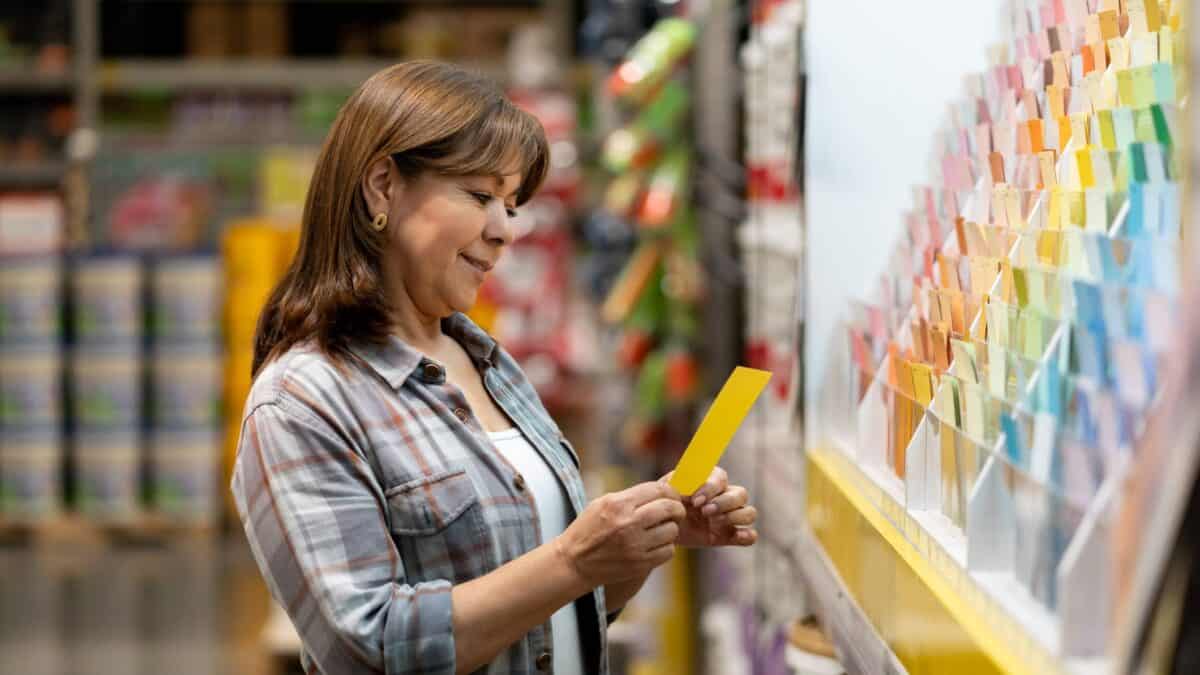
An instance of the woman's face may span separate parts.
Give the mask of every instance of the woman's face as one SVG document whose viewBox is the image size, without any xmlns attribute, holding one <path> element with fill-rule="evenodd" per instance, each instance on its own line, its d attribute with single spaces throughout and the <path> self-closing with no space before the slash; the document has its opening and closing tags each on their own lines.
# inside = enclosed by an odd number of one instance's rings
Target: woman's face
<svg viewBox="0 0 1200 675">
<path fill-rule="evenodd" d="M 455 312 L 467 312 L 475 303 L 478 292 L 487 274 L 497 263 L 513 236 L 510 224 L 520 180 L 520 175 L 454 177 L 427 173 L 404 182 L 397 198 L 390 201 L 389 228 L 392 235 L 385 268 L 391 268 L 390 278 L 399 280 L 418 311 L 427 316 L 445 317 Z"/>
</svg>

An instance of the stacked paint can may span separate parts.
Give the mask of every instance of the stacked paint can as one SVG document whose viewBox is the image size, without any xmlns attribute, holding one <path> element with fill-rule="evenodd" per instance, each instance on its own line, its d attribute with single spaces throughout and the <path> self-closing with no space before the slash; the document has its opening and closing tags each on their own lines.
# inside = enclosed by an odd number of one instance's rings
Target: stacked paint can
<svg viewBox="0 0 1200 675">
<path fill-rule="evenodd" d="M 149 492 L 154 511 L 177 522 L 192 524 L 213 524 L 219 513 L 218 486 L 221 440 L 221 388 L 223 361 L 220 338 L 220 311 L 224 287 L 221 262 L 214 254 L 160 256 L 149 265 L 149 369 L 150 377 Z"/>
<path fill-rule="evenodd" d="M 62 263 L 57 253 L 32 255 L 5 255 L 0 262 L 0 518 L 9 521 L 34 521 L 54 515 L 62 507 L 62 442 L 63 414 L 61 390 L 61 369 Z"/>
<path fill-rule="evenodd" d="M 106 522 L 130 521 L 141 514 L 141 444 L 143 421 L 144 268 L 139 256 L 124 254 L 93 254 L 76 257 L 71 264 L 70 289 L 73 338 L 69 354 L 68 393 L 75 505 L 78 511 L 91 520 Z"/>
</svg>

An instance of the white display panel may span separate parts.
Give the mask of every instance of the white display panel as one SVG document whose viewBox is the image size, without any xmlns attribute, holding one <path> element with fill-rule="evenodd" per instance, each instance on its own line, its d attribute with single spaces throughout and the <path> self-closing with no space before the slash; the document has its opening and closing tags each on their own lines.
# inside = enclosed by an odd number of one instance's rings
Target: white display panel
<svg viewBox="0 0 1200 675">
<path fill-rule="evenodd" d="M 912 186 L 929 183 L 933 133 L 944 121 L 948 103 L 962 97 L 964 76 L 984 69 L 987 46 L 1001 41 L 1004 0 L 915 0 L 900 3 L 881 0 L 809 0 L 804 49 L 808 75 L 805 163 L 807 260 L 806 399 L 815 413 L 834 327 L 844 315 L 849 298 L 861 297 L 874 287 L 912 199 Z"/>
</svg>

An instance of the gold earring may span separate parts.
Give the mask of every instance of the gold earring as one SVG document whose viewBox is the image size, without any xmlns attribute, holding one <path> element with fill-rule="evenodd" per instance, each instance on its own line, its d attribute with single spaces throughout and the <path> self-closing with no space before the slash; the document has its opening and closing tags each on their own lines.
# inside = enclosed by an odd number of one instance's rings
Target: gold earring
<svg viewBox="0 0 1200 675">
<path fill-rule="evenodd" d="M 386 212 L 381 212 L 376 216 L 372 222 L 372 227 L 377 231 L 381 231 L 386 228 L 388 220 L 388 216 Z"/>
</svg>

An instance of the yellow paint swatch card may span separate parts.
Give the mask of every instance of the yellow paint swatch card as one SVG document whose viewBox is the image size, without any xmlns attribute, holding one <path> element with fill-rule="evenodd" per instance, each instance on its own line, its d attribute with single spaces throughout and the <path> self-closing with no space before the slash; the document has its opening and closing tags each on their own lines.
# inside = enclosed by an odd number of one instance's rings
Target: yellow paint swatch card
<svg viewBox="0 0 1200 675">
<path fill-rule="evenodd" d="M 1055 119 L 1066 115 L 1066 108 L 1064 104 L 1064 87 L 1057 84 L 1051 84 L 1046 87 L 1046 96 L 1048 111 L 1048 116 Z"/>
<path fill-rule="evenodd" d="M 1069 224 L 1067 216 L 1067 209 L 1063 207 L 1066 200 L 1065 191 L 1061 186 L 1056 186 L 1050 189 L 1050 196 L 1048 210 L 1048 218 L 1047 229 L 1064 229 L 1064 225 Z"/>
<path fill-rule="evenodd" d="M 1057 185 L 1057 178 L 1055 172 L 1055 152 L 1052 150 L 1044 150 L 1038 154 L 1041 184 L 1043 188 L 1049 189 Z"/>
<path fill-rule="evenodd" d="M 772 376 L 771 372 L 738 366 L 721 389 L 699 426 L 676 467 L 670 483 L 681 495 L 691 495 L 702 486 L 716 466 L 732 438 Z"/>
<path fill-rule="evenodd" d="M 1096 185 L 1092 161 L 1091 146 L 1085 146 L 1075 151 L 1075 157 L 1079 174 L 1081 187 L 1085 189 L 1093 187 Z"/>
<path fill-rule="evenodd" d="M 1065 115 L 1057 118 L 1058 134 L 1058 149 L 1060 152 L 1064 150 L 1071 138 L 1073 131 L 1070 119 Z"/>
<path fill-rule="evenodd" d="M 1118 11 L 1114 10 L 1108 11 L 1103 11 L 1098 13 L 1100 33 L 1101 39 L 1108 40 L 1119 37 L 1119 32 Z"/>
<path fill-rule="evenodd" d="M 1117 148 L 1111 110 L 1103 110 L 1098 113 L 1098 121 L 1100 141 L 1103 148 L 1108 151 L 1115 151 Z"/>
<path fill-rule="evenodd" d="M 1077 148 L 1089 144 L 1087 132 L 1090 120 L 1090 116 L 1086 113 L 1078 113 L 1070 116 L 1070 126 L 1073 145 Z"/>
<path fill-rule="evenodd" d="M 1159 61 L 1165 63 L 1174 63 L 1175 61 L 1173 33 L 1169 27 L 1162 27 L 1159 32 Z"/>
<path fill-rule="evenodd" d="M 932 370 L 930 366 L 922 363 L 910 363 L 913 381 L 913 389 L 915 400 L 924 407 L 928 407 L 932 400 L 934 391 L 932 379 Z"/>
</svg>

